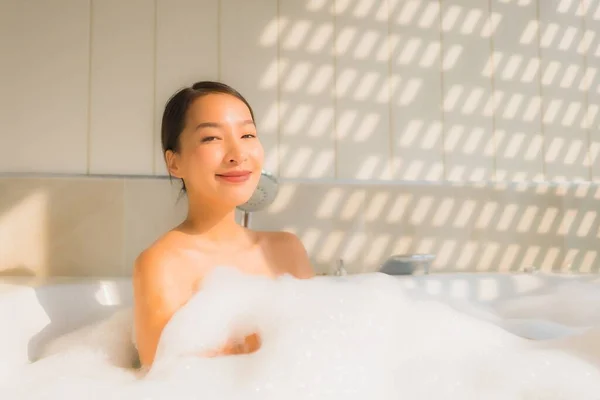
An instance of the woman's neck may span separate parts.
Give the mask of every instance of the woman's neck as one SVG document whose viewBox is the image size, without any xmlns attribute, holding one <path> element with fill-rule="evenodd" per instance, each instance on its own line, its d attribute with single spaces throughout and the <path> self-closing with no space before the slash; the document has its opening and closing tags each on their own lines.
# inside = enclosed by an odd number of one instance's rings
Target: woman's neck
<svg viewBox="0 0 600 400">
<path fill-rule="evenodd" d="M 218 242 L 230 241 L 240 235 L 244 230 L 235 220 L 235 209 L 227 208 L 222 208 L 212 205 L 194 203 L 190 201 L 188 208 L 188 213 L 183 225 L 188 232 L 195 235 L 201 236 L 204 240 L 217 243 Z"/>
</svg>

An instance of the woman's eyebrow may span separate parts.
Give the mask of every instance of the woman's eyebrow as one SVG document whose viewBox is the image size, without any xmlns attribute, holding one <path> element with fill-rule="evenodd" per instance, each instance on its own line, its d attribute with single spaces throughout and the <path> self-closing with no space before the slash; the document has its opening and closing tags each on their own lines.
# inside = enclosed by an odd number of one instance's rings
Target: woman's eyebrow
<svg viewBox="0 0 600 400">
<path fill-rule="evenodd" d="M 223 126 L 224 125 L 216 122 L 202 122 L 197 125 L 195 129 L 196 131 L 203 128 L 222 128 Z M 239 123 L 240 126 L 251 125 L 255 125 L 253 120 L 244 120 Z"/>
<path fill-rule="evenodd" d="M 222 127 L 222 125 L 218 123 L 214 122 L 204 122 L 198 124 L 195 129 L 196 131 L 200 129 L 209 127 L 210 128 L 218 128 Z"/>
</svg>

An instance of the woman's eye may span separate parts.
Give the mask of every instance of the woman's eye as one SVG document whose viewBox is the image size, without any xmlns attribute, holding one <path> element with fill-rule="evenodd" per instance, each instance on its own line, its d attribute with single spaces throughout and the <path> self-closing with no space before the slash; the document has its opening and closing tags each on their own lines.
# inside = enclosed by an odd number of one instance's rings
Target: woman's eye
<svg viewBox="0 0 600 400">
<path fill-rule="evenodd" d="M 208 137 L 206 137 L 202 138 L 201 142 L 207 142 L 215 140 L 216 140 L 219 138 L 212 136 Z"/>
<path fill-rule="evenodd" d="M 254 134 L 246 134 L 242 137 L 245 138 L 253 138 L 257 136 Z"/>
</svg>

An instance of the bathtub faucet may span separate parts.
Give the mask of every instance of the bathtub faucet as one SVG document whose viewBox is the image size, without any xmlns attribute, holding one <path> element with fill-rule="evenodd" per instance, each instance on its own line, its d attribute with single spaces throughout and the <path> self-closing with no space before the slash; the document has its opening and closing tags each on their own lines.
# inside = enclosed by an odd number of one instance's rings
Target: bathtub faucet
<svg viewBox="0 0 600 400">
<path fill-rule="evenodd" d="M 334 275 L 337 276 L 342 276 L 347 275 L 347 271 L 344 266 L 344 262 L 343 259 L 338 259 L 334 272 Z"/>
</svg>

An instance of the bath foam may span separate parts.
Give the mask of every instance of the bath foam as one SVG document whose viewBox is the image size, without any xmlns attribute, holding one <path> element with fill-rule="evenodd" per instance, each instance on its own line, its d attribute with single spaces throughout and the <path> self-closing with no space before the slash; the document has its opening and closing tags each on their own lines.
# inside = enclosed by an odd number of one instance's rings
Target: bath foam
<svg viewBox="0 0 600 400">
<path fill-rule="evenodd" d="M 219 268 L 207 279 L 203 290 L 195 295 L 170 321 L 163 332 L 152 370 L 143 373 L 113 365 L 108 358 L 90 348 L 80 348 L 76 351 L 58 351 L 18 371 L 19 379 L 0 392 L 1 399 L 81 399 L 296 399 L 382 399 L 507 400 L 512 399 L 577 400 L 598 399 L 600 392 L 599 353 L 592 351 L 599 347 L 600 334 L 592 327 L 571 337 L 535 342 L 515 335 L 500 324 L 501 319 L 489 308 L 476 315 L 477 306 L 467 312 L 406 289 L 394 278 L 380 274 L 301 280 L 285 277 L 275 280 L 246 276 L 227 268 Z M 196 355 L 221 345 L 227 337 L 241 337 L 257 331 L 262 337 L 262 348 L 254 354 L 206 359 Z M 511 312 L 516 315 L 517 304 L 511 304 Z M 599 321 L 588 321 L 587 325 L 597 326 Z M 588 291 L 581 301 L 590 300 Z"/>
<path fill-rule="evenodd" d="M 44 359 L 56 355 L 71 353 L 78 353 L 82 351 L 92 351 L 99 357 L 105 358 L 108 364 L 124 368 L 130 367 L 136 358 L 137 352 L 131 339 L 133 330 L 133 311 L 130 307 L 117 311 L 107 318 L 98 322 L 87 325 L 52 340 L 43 347 L 39 358 Z"/>
</svg>

